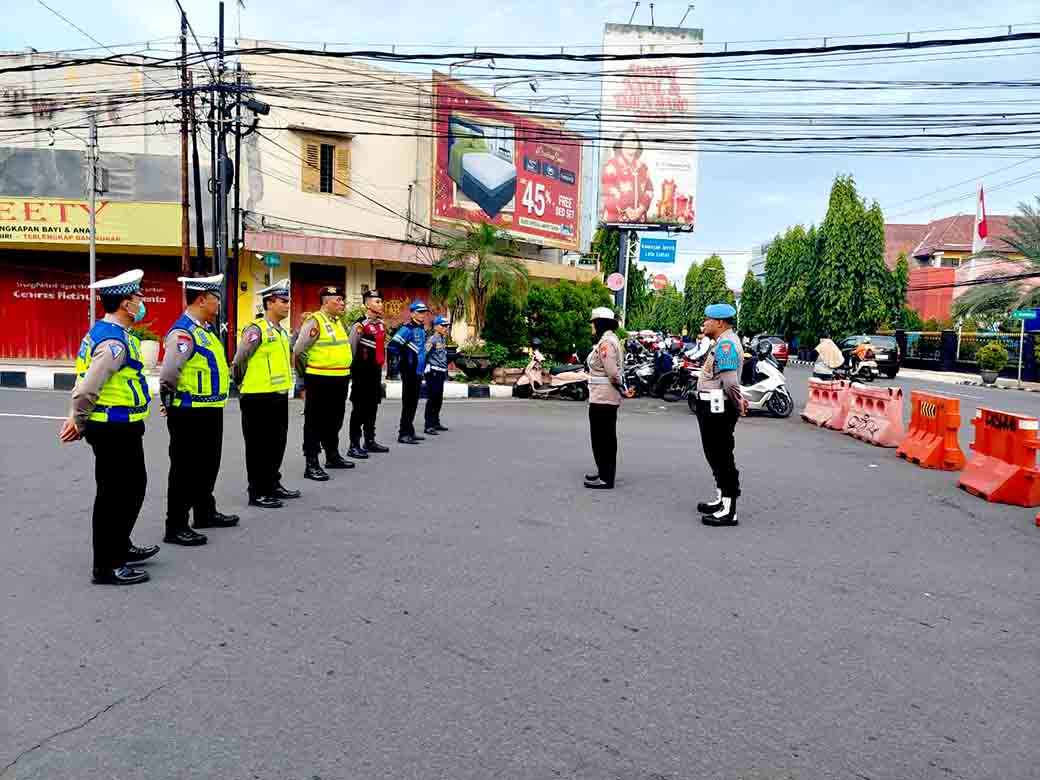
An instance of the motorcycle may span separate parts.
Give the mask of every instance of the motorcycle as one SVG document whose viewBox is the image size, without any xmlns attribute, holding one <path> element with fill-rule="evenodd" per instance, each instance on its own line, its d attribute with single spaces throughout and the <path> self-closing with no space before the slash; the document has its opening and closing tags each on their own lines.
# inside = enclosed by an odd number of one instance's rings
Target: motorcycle
<svg viewBox="0 0 1040 780">
<path fill-rule="evenodd" d="M 850 367 L 848 361 L 837 367 L 832 368 L 820 359 L 814 365 L 812 376 L 826 381 L 835 380 L 861 381 L 869 384 L 879 378 L 880 374 L 876 361 L 867 357 Z"/>
<path fill-rule="evenodd" d="M 544 368 L 545 356 L 537 348 L 533 353 L 530 361 L 514 385 L 513 396 L 520 398 L 560 398 L 579 401 L 587 400 L 589 396 L 588 373 L 584 368 L 571 365 L 559 366 L 549 369 Z"/>
<path fill-rule="evenodd" d="M 749 370 L 750 377 L 747 382 L 741 384 L 741 393 L 748 405 L 748 413 L 763 412 L 778 418 L 788 418 L 794 410 L 794 402 L 786 386 L 784 375 L 772 354 L 771 343 L 762 339 L 757 348 L 757 354 Z M 695 390 L 688 395 L 688 403 L 691 413 L 697 414 L 697 394 Z"/>
</svg>

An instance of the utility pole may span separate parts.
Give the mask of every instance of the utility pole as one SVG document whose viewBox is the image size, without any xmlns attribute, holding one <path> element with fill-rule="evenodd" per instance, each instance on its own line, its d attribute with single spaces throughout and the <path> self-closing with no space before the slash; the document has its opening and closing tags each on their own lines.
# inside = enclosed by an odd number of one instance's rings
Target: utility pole
<svg viewBox="0 0 1040 780">
<path fill-rule="evenodd" d="M 188 149 L 188 125 L 189 111 L 188 100 L 189 96 L 187 54 L 187 19 L 186 14 L 182 12 L 180 37 L 181 47 L 181 75 L 182 97 L 181 132 L 181 256 L 181 275 L 188 275 L 190 271 L 190 229 L 189 206 Z"/>
<path fill-rule="evenodd" d="M 192 160 L 193 184 L 195 196 L 196 243 L 197 249 L 196 262 L 194 270 L 197 275 L 202 275 L 205 268 L 205 232 L 204 228 L 200 163 L 198 149 L 198 124 L 195 112 L 195 103 L 192 73 L 188 75 L 189 92 L 189 106 L 192 117 Z"/>
<path fill-rule="evenodd" d="M 221 291 L 222 304 L 218 320 L 218 328 L 227 328 L 228 287 L 227 282 L 227 193 L 226 189 L 227 161 L 226 133 L 224 125 L 226 104 L 224 88 L 224 78 L 226 67 L 224 52 L 225 6 L 222 0 L 219 4 L 218 35 L 217 47 L 218 54 L 216 91 L 214 95 L 214 117 L 216 125 L 216 191 L 215 195 L 217 223 L 215 227 L 216 241 L 215 273 L 225 273 Z M 228 345 L 227 333 L 217 333 Z"/>
<path fill-rule="evenodd" d="M 241 227 L 240 204 L 242 117 L 242 68 L 240 60 L 236 65 L 235 117 L 233 126 L 235 135 L 233 176 L 233 208 L 232 259 L 226 276 L 228 293 L 226 308 L 230 325 L 229 344 L 233 339 L 233 334 L 237 329 L 237 316 L 238 282 L 241 238 Z"/>
<path fill-rule="evenodd" d="M 89 117 L 89 140 L 87 152 L 87 157 L 89 185 L 89 279 L 90 287 L 88 291 L 90 328 L 94 326 L 96 318 L 95 293 L 93 287 L 97 280 L 96 255 L 96 207 L 97 183 L 97 130 L 95 113 L 91 113 Z"/>
</svg>

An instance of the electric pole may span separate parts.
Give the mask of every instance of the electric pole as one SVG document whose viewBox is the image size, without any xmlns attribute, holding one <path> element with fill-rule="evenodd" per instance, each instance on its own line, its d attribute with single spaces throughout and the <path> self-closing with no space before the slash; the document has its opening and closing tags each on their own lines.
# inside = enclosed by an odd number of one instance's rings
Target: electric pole
<svg viewBox="0 0 1040 780">
<path fill-rule="evenodd" d="M 181 230 L 181 269 L 182 275 L 188 275 L 190 270 L 190 229 L 189 206 L 188 149 L 188 123 L 189 111 L 188 100 L 189 94 L 187 56 L 187 16 L 182 11 L 180 36 L 181 48 L 181 75 L 182 97 L 181 132 Z"/>
<path fill-rule="evenodd" d="M 225 332 L 219 335 L 226 340 L 228 295 L 227 274 L 227 193 L 226 189 L 227 161 L 226 135 L 224 126 L 226 105 L 224 87 L 224 79 L 226 66 L 224 52 L 225 6 L 222 0 L 219 5 L 217 53 L 218 58 L 216 90 L 214 96 L 214 118 L 216 125 L 216 190 L 215 194 L 216 210 L 215 273 L 224 274 L 222 285 L 222 304 L 218 320 L 218 328 L 224 328 Z"/>
<path fill-rule="evenodd" d="M 89 188 L 89 281 L 90 287 L 88 291 L 90 328 L 94 326 L 96 318 L 95 308 L 95 293 L 93 287 L 97 280 L 96 257 L 96 207 L 97 183 L 97 130 L 95 113 L 90 113 L 89 118 L 89 139 L 87 151 L 87 157 Z"/>
</svg>

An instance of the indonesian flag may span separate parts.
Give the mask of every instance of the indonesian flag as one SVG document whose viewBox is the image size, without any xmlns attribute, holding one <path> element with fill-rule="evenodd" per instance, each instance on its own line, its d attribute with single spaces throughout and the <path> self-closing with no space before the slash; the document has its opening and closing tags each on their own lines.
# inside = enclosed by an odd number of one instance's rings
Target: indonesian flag
<svg viewBox="0 0 1040 780">
<path fill-rule="evenodd" d="M 977 207 L 974 225 L 972 248 L 972 253 L 977 254 L 981 252 L 985 249 L 986 241 L 988 234 L 988 227 L 986 218 L 983 188 L 980 186 L 977 203 Z"/>
</svg>

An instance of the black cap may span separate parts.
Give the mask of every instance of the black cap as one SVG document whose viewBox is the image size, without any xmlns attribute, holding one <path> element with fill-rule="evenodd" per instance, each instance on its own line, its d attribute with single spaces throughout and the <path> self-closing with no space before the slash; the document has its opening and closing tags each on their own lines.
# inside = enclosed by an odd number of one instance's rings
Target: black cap
<svg viewBox="0 0 1040 780">
<path fill-rule="evenodd" d="M 363 301 L 366 301 L 370 298 L 378 298 L 382 300 L 384 296 L 379 290 L 372 289 L 368 289 L 363 292 L 362 297 Z"/>
<path fill-rule="evenodd" d="M 319 295 L 322 298 L 332 296 L 346 297 L 342 287 L 334 286 L 326 286 L 321 288 Z"/>
</svg>

